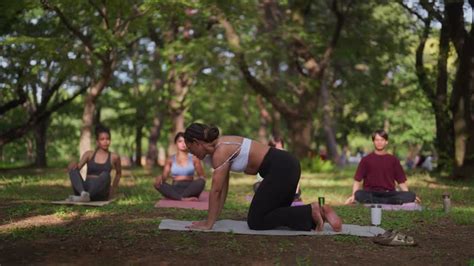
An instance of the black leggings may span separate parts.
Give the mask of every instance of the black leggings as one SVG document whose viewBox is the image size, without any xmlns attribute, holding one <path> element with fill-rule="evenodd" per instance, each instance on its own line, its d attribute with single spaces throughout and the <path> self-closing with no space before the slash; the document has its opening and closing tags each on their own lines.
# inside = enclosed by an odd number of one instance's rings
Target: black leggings
<svg viewBox="0 0 474 266">
<path fill-rule="evenodd" d="M 259 186 L 254 196 L 249 209 L 247 222 L 250 229 L 257 230 L 264 230 L 273 229 L 280 226 L 285 226 L 292 229 L 308 231 L 312 229 L 316 226 L 312 218 L 312 210 L 311 205 L 295 206 L 291 207 L 301 172 L 299 161 L 293 156 L 286 151 L 273 148 L 271 148 L 265 156 L 258 172 L 264 178 Z"/>
<path fill-rule="evenodd" d="M 369 203 L 392 204 L 401 204 L 410 202 L 414 202 L 416 198 L 416 194 L 412 192 L 406 191 L 394 191 L 382 192 L 370 191 L 358 190 L 355 194 L 355 200 L 360 203 Z"/>
<path fill-rule="evenodd" d="M 168 198 L 175 200 L 181 200 L 182 198 L 193 197 L 198 197 L 204 189 L 205 185 L 205 180 L 200 178 L 199 179 L 186 181 L 173 181 L 173 184 L 171 185 L 164 182 L 157 188 L 155 187 L 162 195 Z"/>
<path fill-rule="evenodd" d="M 91 201 L 99 201 L 108 200 L 110 189 L 111 178 L 110 173 L 106 172 L 102 172 L 98 177 L 87 177 L 85 181 L 82 178 L 79 169 L 74 169 L 69 172 L 71 182 L 75 195 L 80 195 L 83 190 L 89 193 Z"/>
</svg>

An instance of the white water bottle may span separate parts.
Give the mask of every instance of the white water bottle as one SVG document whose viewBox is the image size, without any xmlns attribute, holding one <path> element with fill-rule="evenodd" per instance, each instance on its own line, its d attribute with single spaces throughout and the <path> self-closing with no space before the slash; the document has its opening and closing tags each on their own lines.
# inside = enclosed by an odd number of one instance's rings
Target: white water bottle
<svg viewBox="0 0 474 266">
<path fill-rule="evenodd" d="M 450 211 L 451 207 L 451 205 L 450 194 L 445 192 L 443 195 L 443 204 L 444 212 L 447 213 Z"/>
<path fill-rule="evenodd" d="M 377 226 L 378 226 L 381 224 L 382 214 L 382 210 L 381 205 L 371 205 L 371 224 Z"/>
</svg>

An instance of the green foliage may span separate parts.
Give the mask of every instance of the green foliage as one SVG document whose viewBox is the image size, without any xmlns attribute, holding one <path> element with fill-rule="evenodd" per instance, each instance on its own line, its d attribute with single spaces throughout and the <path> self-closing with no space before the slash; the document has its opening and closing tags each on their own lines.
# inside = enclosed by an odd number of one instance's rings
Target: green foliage
<svg viewBox="0 0 474 266">
<path fill-rule="evenodd" d="M 146 152 L 150 130 L 157 114 L 161 114 L 162 130 L 158 145 L 164 147 L 168 145 L 168 135 L 172 128 L 170 100 L 177 98 L 173 93 L 173 75 L 185 75 L 189 78 L 188 91 L 182 103 L 185 110 L 185 124 L 196 121 L 218 125 L 223 134 L 243 135 L 257 139 L 260 125 L 260 111 L 256 103 L 257 95 L 243 78 L 231 46 L 226 39 L 224 28 L 215 20 L 221 15 L 231 23 L 240 38 L 240 44 L 252 74 L 275 94 L 277 98 L 295 108 L 301 106 L 302 99 L 294 91 L 304 87 L 313 95 L 319 95 L 320 82 L 295 70 L 294 64 L 304 64 L 303 60 L 295 57 L 293 46 L 296 37 L 308 44 L 308 51 L 320 61 L 333 37 L 336 19 L 326 1 L 277 1 L 279 20 L 269 26 L 259 1 L 163 1 L 159 0 L 102 2 L 98 1 L 48 0 L 51 4 L 57 6 L 77 29 L 92 43 L 93 51 L 88 51 L 85 46 L 61 21 L 55 12 L 44 8 L 40 1 L 16 1 L 0 9 L 0 45 L 0 105 L 17 98 L 18 83 L 29 95 L 29 105 L 22 105 L 0 116 L 0 133 L 25 122 L 29 116 L 35 92 L 32 88 L 37 85 L 36 94 L 41 94 L 46 76 L 56 77 L 65 74 L 67 81 L 58 94 L 58 99 L 64 99 L 79 85 L 86 84 L 100 76 L 104 58 L 111 50 L 118 54 L 113 77 L 97 102 L 101 122 L 111 127 L 113 134 L 112 150 L 131 157 L 136 151 L 135 136 L 138 128 L 142 128 L 142 151 Z M 326 70 L 330 93 L 329 107 L 339 147 L 348 144 L 353 151 L 357 148 L 371 149 L 370 132 L 388 123 L 391 137 L 390 147 L 403 157 L 406 146 L 417 144 L 431 148 L 434 139 L 435 125 L 430 104 L 419 88 L 413 66 L 414 55 L 418 38 L 413 31 L 413 21 L 398 3 L 372 0 L 354 3 L 345 14 L 344 24 L 331 62 Z M 67 161 L 78 158 L 77 149 L 81 129 L 84 97 L 80 97 L 52 115 L 48 131 L 47 154 L 50 165 L 64 166 Z M 28 134 L 23 138 L 2 147 L 1 164 L 7 166 L 28 164 L 32 161 L 35 147 L 33 134 Z M 322 128 L 322 107 L 304 111 L 304 115 L 312 118 L 315 131 L 312 137 L 312 148 L 318 147 L 326 141 Z M 437 30 L 428 42 L 425 57 L 430 73 L 436 74 Z M 94 4 L 106 7 L 109 26 L 131 19 L 125 35 L 119 35 L 117 30 L 108 29 L 97 8 Z M 308 159 L 302 163 L 305 170 L 330 173 L 335 167 L 329 163 Z M 281 130 L 287 138 L 287 125 L 282 120 Z M 264 99 L 268 112 L 275 113 L 274 108 Z M 454 56 L 450 56 L 450 71 L 454 66 Z M 271 132 L 274 121 L 267 124 L 267 131 Z M 17 74 L 21 69 L 26 73 L 21 77 Z M 142 16 L 135 16 L 138 12 L 143 12 Z"/>
<path fill-rule="evenodd" d="M 306 171 L 316 173 L 329 173 L 334 171 L 335 169 L 335 165 L 331 162 L 327 160 L 323 160 L 318 156 L 311 158 L 304 158 L 301 162 L 301 167 L 303 171 Z"/>
</svg>

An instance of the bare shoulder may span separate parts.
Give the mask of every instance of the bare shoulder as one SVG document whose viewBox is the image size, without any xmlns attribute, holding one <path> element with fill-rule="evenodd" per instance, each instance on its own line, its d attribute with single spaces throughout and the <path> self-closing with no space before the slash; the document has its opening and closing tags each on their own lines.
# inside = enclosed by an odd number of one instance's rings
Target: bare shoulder
<svg viewBox="0 0 474 266">
<path fill-rule="evenodd" d="M 112 162 L 118 162 L 122 161 L 120 159 L 120 155 L 117 153 L 111 152 L 111 158 Z"/>
<path fill-rule="evenodd" d="M 199 158 L 195 157 L 197 156 L 192 155 L 192 159 L 194 163 L 199 163 L 200 162 Z"/>
<path fill-rule="evenodd" d="M 88 160 L 92 159 L 92 156 L 94 152 L 93 150 L 89 150 L 85 152 L 82 156 L 82 158 L 84 158 Z"/>
<path fill-rule="evenodd" d="M 167 164 L 171 165 L 173 161 L 173 157 L 174 155 L 167 157 L 167 160 L 166 158 L 165 164 Z"/>
<path fill-rule="evenodd" d="M 212 164 L 213 168 L 219 167 L 231 159 L 232 156 L 238 153 L 241 144 L 243 140 L 243 137 L 237 136 L 223 136 L 218 139 L 216 148 L 212 156 Z"/>
</svg>

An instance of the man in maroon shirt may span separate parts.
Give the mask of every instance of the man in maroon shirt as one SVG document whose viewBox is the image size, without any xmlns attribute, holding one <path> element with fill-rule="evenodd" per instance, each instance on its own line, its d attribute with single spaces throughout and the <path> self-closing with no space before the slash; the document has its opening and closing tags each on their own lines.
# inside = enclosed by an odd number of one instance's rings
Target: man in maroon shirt
<svg viewBox="0 0 474 266">
<path fill-rule="evenodd" d="M 362 158 L 359 164 L 354 178 L 354 182 L 351 196 L 346 200 L 346 204 L 350 204 L 356 201 L 362 203 L 400 204 L 409 202 L 420 201 L 413 192 L 408 191 L 407 179 L 399 160 L 394 156 L 387 153 L 385 149 L 388 143 L 388 134 L 383 130 L 377 130 L 372 135 L 372 140 L 375 148 L 373 152 Z M 399 186 L 401 191 L 396 191 L 395 186 L 395 181 Z"/>
</svg>

